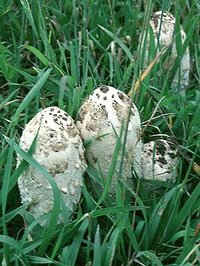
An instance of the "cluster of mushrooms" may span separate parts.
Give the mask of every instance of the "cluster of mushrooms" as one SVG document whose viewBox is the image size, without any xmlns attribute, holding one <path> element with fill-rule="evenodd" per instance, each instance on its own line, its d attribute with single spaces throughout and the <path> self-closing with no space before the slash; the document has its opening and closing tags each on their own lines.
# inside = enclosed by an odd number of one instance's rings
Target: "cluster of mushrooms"
<svg viewBox="0 0 200 266">
<path fill-rule="evenodd" d="M 133 188 L 133 173 L 139 177 L 148 180 L 157 180 L 174 182 L 176 174 L 175 170 L 178 160 L 177 151 L 170 142 L 164 139 L 159 139 L 144 144 L 141 138 L 142 127 L 138 109 L 129 97 L 124 93 L 110 86 L 100 86 L 94 90 L 92 94 L 85 100 L 79 111 L 76 122 L 64 111 L 57 107 L 48 107 L 37 113 L 29 123 L 25 126 L 20 141 L 20 147 L 27 152 L 36 136 L 37 140 L 33 158 L 39 162 L 52 176 L 61 192 L 67 208 L 71 211 L 73 211 L 80 199 L 83 182 L 83 176 L 88 164 L 95 168 L 106 181 L 113 158 L 117 142 L 120 146 L 116 162 L 115 168 L 110 185 L 110 191 L 114 193 L 118 180 L 121 179 Z M 54 201 L 52 187 L 39 170 L 29 165 L 18 179 L 18 185 L 21 197 L 22 203 L 29 203 L 28 209 L 35 219 L 52 210 Z M 174 16 L 167 12 L 156 12 L 153 16 L 150 22 L 154 35 L 155 43 L 158 42 L 158 29 L 159 27 L 160 46 L 166 46 L 172 41 L 175 22 Z M 189 59 L 189 53 L 186 48 L 185 54 L 181 60 L 179 75 L 183 76 L 181 87 L 188 85 L 189 74 L 189 65 L 184 63 Z M 173 53 L 172 57 L 177 57 L 178 53 L 174 44 L 172 48 Z M 184 42 L 185 34 L 181 28 L 181 37 Z M 19 154 L 17 157 L 18 166 L 22 160 Z M 178 81 L 177 74 L 174 79 L 174 83 Z M 84 148 L 83 144 L 86 140 L 88 144 Z M 170 32 L 168 23 L 172 23 Z"/>
</svg>

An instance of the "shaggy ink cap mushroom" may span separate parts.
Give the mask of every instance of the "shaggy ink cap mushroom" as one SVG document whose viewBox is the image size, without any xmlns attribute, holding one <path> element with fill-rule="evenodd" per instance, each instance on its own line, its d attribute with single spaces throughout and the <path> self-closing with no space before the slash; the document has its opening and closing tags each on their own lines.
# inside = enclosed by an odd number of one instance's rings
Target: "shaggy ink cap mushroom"
<svg viewBox="0 0 200 266">
<path fill-rule="evenodd" d="M 162 181 L 175 182 L 176 178 L 176 167 L 178 162 L 177 149 L 173 147 L 173 145 L 168 141 L 161 139 L 160 139 L 156 141 L 151 141 L 143 145 L 142 154 L 142 171 L 143 177 L 144 179 L 153 180 L 158 180 Z"/>
<path fill-rule="evenodd" d="M 137 108 L 126 94 L 110 86 L 100 86 L 93 91 L 93 92 L 83 104 L 79 112 L 76 124 L 80 132 L 83 141 L 93 139 L 86 148 L 86 158 L 89 164 L 98 170 L 100 168 L 104 178 L 106 179 L 111 165 L 116 144 L 122 128 L 128 121 L 127 134 L 123 131 L 121 142 L 126 141 L 125 147 L 125 151 L 123 159 L 123 168 L 120 176 L 120 165 L 122 158 L 122 150 L 119 152 L 116 166 L 111 183 L 111 191 L 114 191 L 119 178 L 126 180 L 131 184 L 133 183 L 133 178 L 132 167 L 139 176 L 141 173 L 141 155 L 142 143 L 140 137 L 141 126 L 140 117 Z M 128 116 L 130 111 L 130 117 Z M 126 134 L 126 140 L 124 139 Z"/>
<path fill-rule="evenodd" d="M 158 11 L 153 14 L 150 20 L 150 25 L 152 29 L 154 38 L 155 47 L 158 52 L 171 44 L 172 44 L 171 50 L 169 55 L 165 61 L 163 66 L 165 70 L 171 70 L 175 61 L 179 56 L 179 51 L 177 51 L 176 41 L 176 37 L 174 33 L 176 20 L 174 16 L 169 12 Z M 189 50 L 188 46 L 185 51 L 180 60 L 179 66 L 176 72 L 172 82 L 172 88 L 180 93 L 184 95 L 186 88 L 189 83 L 189 76 L 191 67 Z M 146 49 L 145 61 L 145 65 L 149 64 L 149 59 L 150 45 L 151 41 L 150 38 L 150 34 L 148 34 Z M 186 34 L 180 25 L 180 35 L 182 43 L 186 40 Z"/>
<path fill-rule="evenodd" d="M 65 203 L 68 209 L 72 212 L 75 208 L 80 198 L 83 182 L 83 175 L 86 168 L 83 145 L 77 128 L 72 118 L 64 111 L 57 107 L 48 107 L 36 114 L 25 127 L 20 140 L 20 146 L 23 150 L 27 151 L 30 147 L 37 133 L 37 142 L 33 158 L 39 163 L 51 174 L 62 194 Z M 33 166 L 29 165 L 19 178 L 18 183 L 22 203 L 29 203 L 29 212 L 36 218 L 51 211 L 53 206 L 53 195 L 52 188 L 45 177 Z M 18 154 L 17 158 L 18 166 L 22 160 L 22 159 Z"/>
</svg>

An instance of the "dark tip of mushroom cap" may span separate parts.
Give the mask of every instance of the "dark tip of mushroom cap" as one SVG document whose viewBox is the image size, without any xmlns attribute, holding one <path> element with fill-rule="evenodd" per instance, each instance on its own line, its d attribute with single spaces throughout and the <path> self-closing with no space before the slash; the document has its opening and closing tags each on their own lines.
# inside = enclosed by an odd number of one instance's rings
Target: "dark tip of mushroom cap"
<svg viewBox="0 0 200 266">
<path fill-rule="evenodd" d="M 104 93 L 107 93 L 109 90 L 110 89 L 106 86 L 102 86 L 98 88 Z"/>
</svg>

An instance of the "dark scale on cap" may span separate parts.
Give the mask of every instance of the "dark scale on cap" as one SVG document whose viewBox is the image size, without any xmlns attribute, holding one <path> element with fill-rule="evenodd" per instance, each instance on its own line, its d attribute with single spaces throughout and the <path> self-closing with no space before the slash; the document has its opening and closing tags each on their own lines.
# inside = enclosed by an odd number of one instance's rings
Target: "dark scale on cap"
<svg viewBox="0 0 200 266">
<path fill-rule="evenodd" d="M 77 120 L 80 121 L 81 124 L 83 121 L 83 115 L 82 117 L 79 113 L 77 119 Z M 67 120 L 66 118 L 65 122 Z"/>
<path fill-rule="evenodd" d="M 54 110 L 54 108 L 50 108 L 50 111 L 53 112 Z"/>
<path fill-rule="evenodd" d="M 65 117 L 63 117 L 61 118 L 65 121 L 69 120 Z"/>
<path fill-rule="evenodd" d="M 123 100 L 124 99 L 124 95 L 122 93 L 118 92 L 117 91 L 117 96 L 118 94 L 119 99 Z"/>
<path fill-rule="evenodd" d="M 103 87 L 100 87 L 100 89 L 103 93 L 107 93 L 109 90 L 109 88 L 105 86 L 101 86 Z"/>
<path fill-rule="evenodd" d="M 112 94 L 112 98 L 116 97 L 114 96 L 116 95 Z"/>
<path fill-rule="evenodd" d="M 55 118 L 53 119 L 56 124 L 60 125 L 59 120 L 58 122 L 58 118 Z"/>
<path fill-rule="evenodd" d="M 163 157 L 159 157 L 157 161 L 163 164 L 167 164 L 167 162 L 165 158 Z"/>
<path fill-rule="evenodd" d="M 160 141 L 158 141 L 157 144 L 157 153 L 162 155 L 163 156 L 164 156 L 166 152 L 166 148 L 164 144 Z"/>
<path fill-rule="evenodd" d="M 154 14 L 152 18 L 153 22 L 155 26 L 156 29 L 158 26 L 158 18 L 159 16 L 155 14 Z"/>
<path fill-rule="evenodd" d="M 176 157 L 176 153 L 174 152 L 169 152 L 168 155 L 173 159 L 177 158 Z"/>
<path fill-rule="evenodd" d="M 104 98 L 103 96 L 103 100 L 107 100 L 107 99 L 106 95 Z"/>
<path fill-rule="evenodd" d="M 96 95 L 99 100 L 100 96 L 97 92 L 96 94 Z"/>
<path fill-rule="evenodd" d="M 175 151 L 176 149 L 175 145 L 173 143 L 169 142 L 168 144 L 169 144 L 171 150 Z"/>
</svg>

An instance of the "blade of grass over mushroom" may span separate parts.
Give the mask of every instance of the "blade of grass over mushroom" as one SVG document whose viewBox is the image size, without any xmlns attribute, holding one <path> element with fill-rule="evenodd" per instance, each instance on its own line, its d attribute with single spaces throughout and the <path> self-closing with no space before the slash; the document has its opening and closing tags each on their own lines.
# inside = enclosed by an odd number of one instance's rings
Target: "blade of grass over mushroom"
<svg viewBox="0 0 200 266">
<path fill-rule="evenodd" d="M 38 252 L 39 255 L 45 253 L 46 249 L 51 238 L 56 225 L 60 209 L 60 192 L 55 181 L 53 179 L 51 175 L 46 171 L 44 167 L 43 167 L 34 159 L 28 154 L 22 150 L 20 148 L 14 141 L 5 136 L 4 137 L 11 147 L 13 147 L 16 152 L 25 160 L 30 164 L 35 167 L 46 177 L 52 188 L 53 192 L 54 200 L 54 204 L 50 220 L 49 225 L 44 232 L 43 242 L 42 243 Z"/>
<path fill-rule="evenodd" d="M 48 78 L 50 74 L 51 70 L 52 69 L 47 69 L 44 74 L 38 81 L 34 86 L 29 92 L 23 100 L 16 111 L 13 117 L 12 118 L 13 123 L 12 121 L 11 125 L 13 126 L 16 125 L 19 119 L 19 117 L 22 111 L 28 106 L 31 101 L 39 92 Z"/>
<path fill-rule="evenodd" d="M 130 61 L 132 61 L 133 57 L 132 53 L 131 52 L 127 46 L 122 42 L 122 40 L 110 31 L 103 27 L 104 26 L 98 25 L 100 28 L 102 30 L 107 34 L 115 41 L 117 42 L 119 46 L 123 49 Z"/>
<path fill-rule="evenodd" d="M 113 155 L 112 160 L 108 174 L 103 192 L 99 199 L 97 203 L 97 208 L 103 202 L 108 192 L 110 184 L 111 183 L 113 174 L 115 170 L 115 168 L 117 164 L 117 159 L 119 155 L 119 153 L 121 146 L 121 140 L 123 131 L 123 127 L 121 127 L 119 137 L 118 135 L 117 139 Z M 113 130 L 115 130 L 114 128 L 113 126 Z"/>
</svg>

